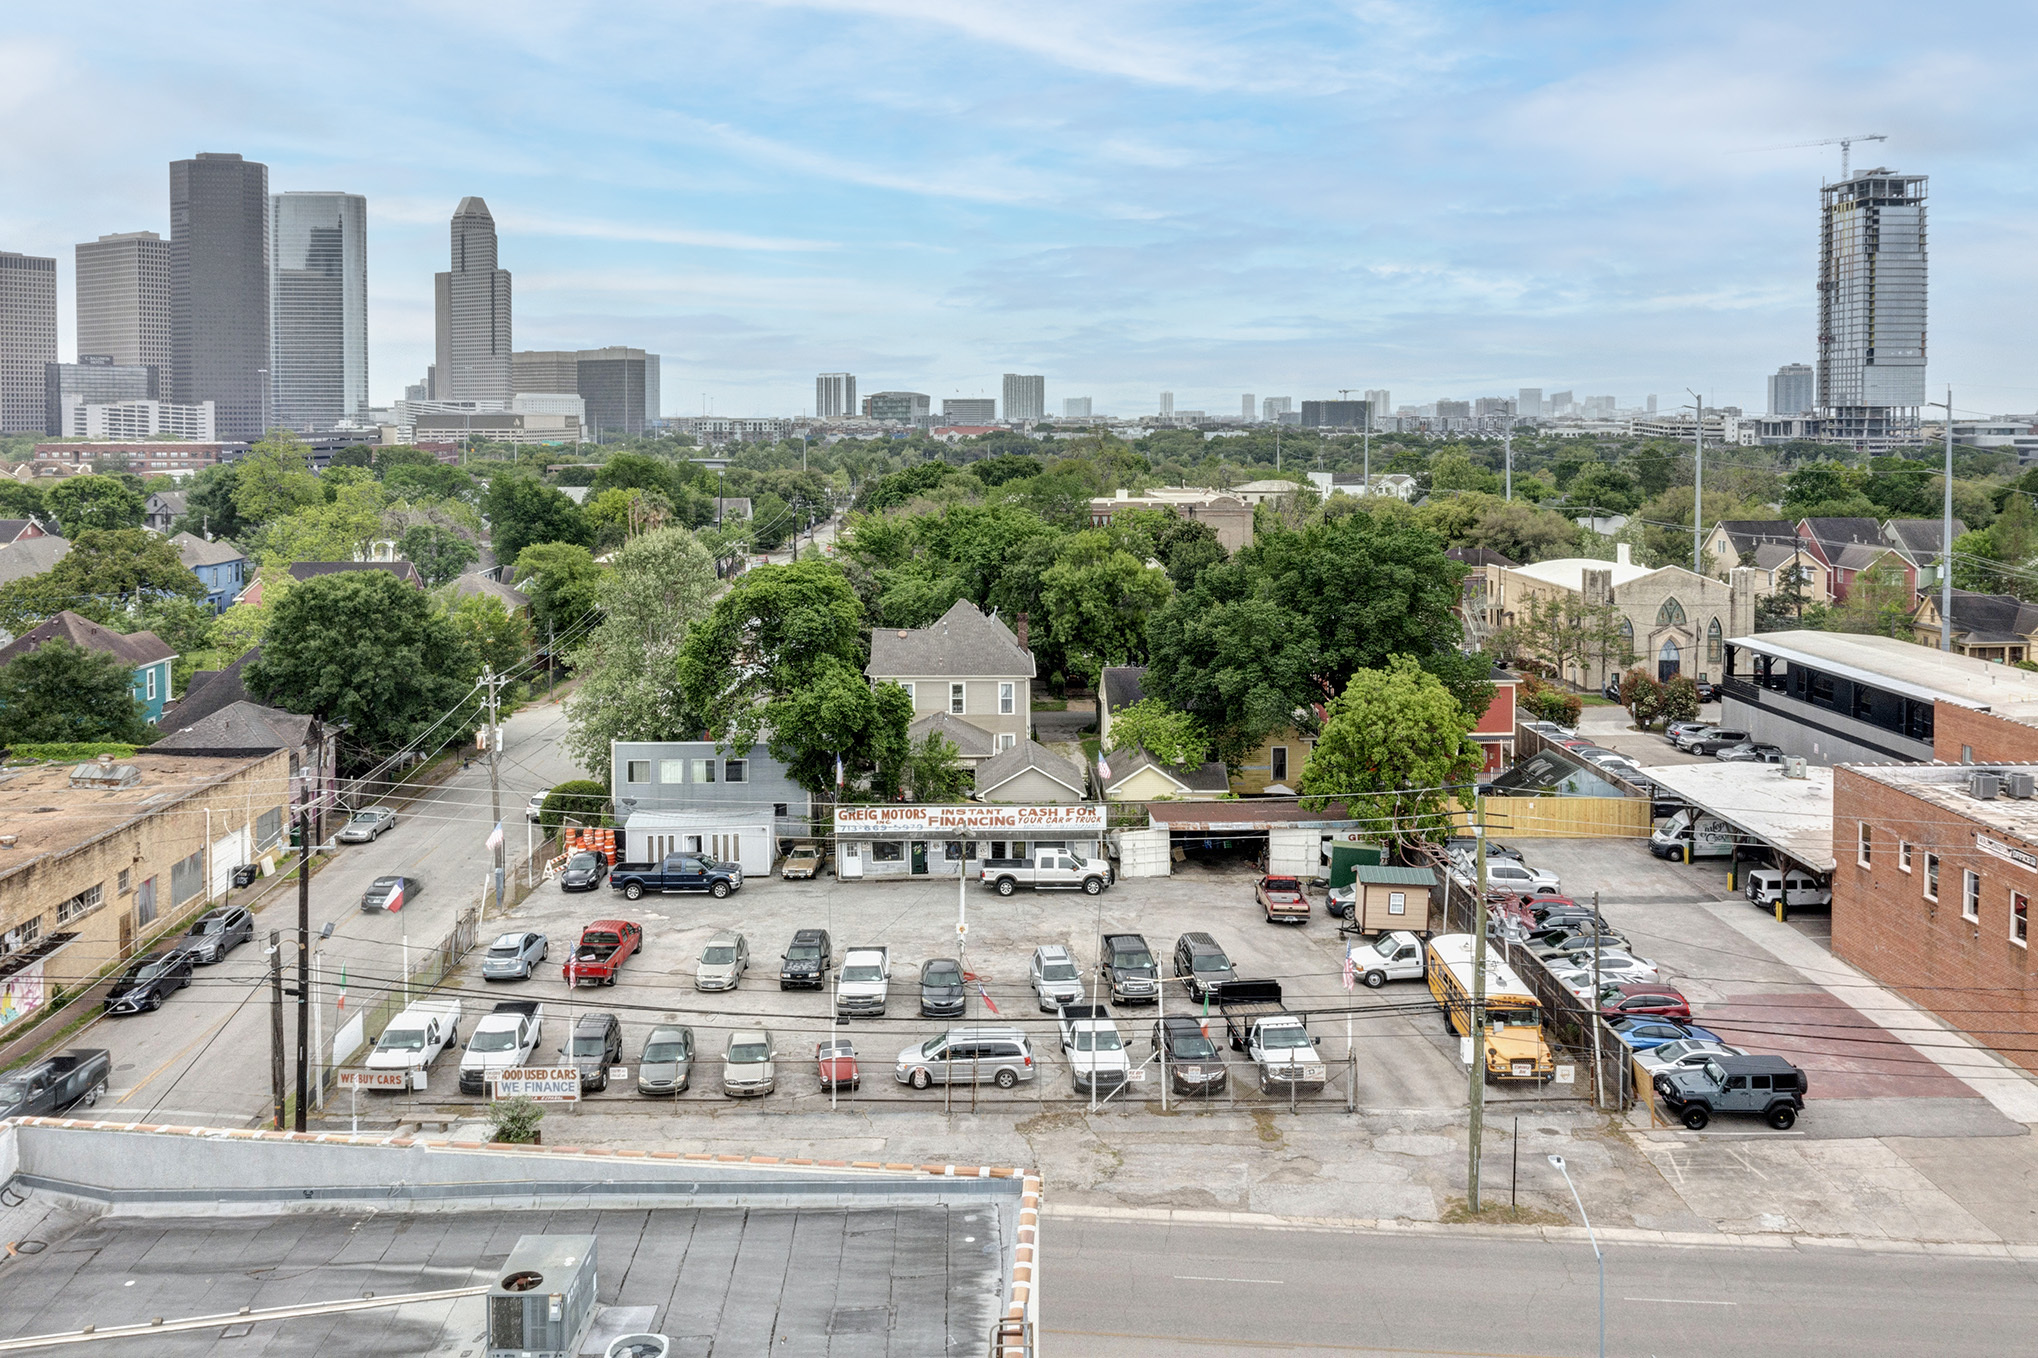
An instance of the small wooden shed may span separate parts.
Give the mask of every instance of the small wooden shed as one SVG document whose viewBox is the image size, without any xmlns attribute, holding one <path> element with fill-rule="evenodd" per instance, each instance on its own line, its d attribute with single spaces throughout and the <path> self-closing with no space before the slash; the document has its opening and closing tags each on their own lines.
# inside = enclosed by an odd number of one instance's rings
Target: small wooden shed
<svg viewBox="0 0 2038 1358">
<path fill-rule="evenodd" d="M 1429 927 L 1431 897 L 1438 884 L 1436 873 L 1430 868 L 1397 866 L 1359 865 L 1353 870 L 1356 887 L 1354 922 L 1363 933 L 1372 934 L 1393 930 L 1426 931 Z"/>
</svg>

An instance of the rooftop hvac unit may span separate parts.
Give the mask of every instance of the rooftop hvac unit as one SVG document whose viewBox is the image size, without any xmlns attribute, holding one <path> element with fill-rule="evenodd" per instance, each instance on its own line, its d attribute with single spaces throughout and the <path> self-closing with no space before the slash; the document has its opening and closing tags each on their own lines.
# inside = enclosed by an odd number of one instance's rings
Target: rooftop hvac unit
<svg viewBox="0 0 2038 1358">
<path fill-rule="evenodd" d="M 1969 792 L 1972 797 L 1982 800 L 1996 799 L 2000 792 L 2002 779 L 1995 772 L 1977 771 L 1970 774 L 1969 781 Z"/>
<path fill-rule="evenodd" d="M 597 1307 L 595 1236 L 522 1236 L 503 1267 L 503 1272 L 488 1295 L 488 1345 L 485 1358 L 577 1358 Z"/>
<path fill-rule="evenodd" d="M 1785 756 L 1781 762 L 1781 768 L 1782 776 L 1786 778 L 1801 779 L 1807 778 L 1807 760 L 1800 756 Z"/>
<path fill-rule="evenodd" d="M 2038 785 L 2038 781 L 2032 773 L 2024 771 L 2014 771 L 2007 774 L 2004 781 L 2004 790 L 2009 797 L 2020 799 L 2030 799 L 2034 794 L 2034 785 Z"/>
</svg>

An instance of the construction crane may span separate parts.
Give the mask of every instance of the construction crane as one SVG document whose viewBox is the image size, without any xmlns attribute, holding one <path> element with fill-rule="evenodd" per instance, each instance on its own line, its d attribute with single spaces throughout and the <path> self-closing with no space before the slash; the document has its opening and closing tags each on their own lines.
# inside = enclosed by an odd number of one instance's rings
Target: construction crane
<svg viewBox="0 0 2038 1358">
<path fill-rule="evenodd" d="M 1765 151 L 1777 151 L 1787 149 L 1801 149 L 1839 145 L 1842 151 L 1842 181 L 1851 177 L 1851 145 L 1856 142 L 1880 142 L 1889 140 L 1885 134 L 1864 134 L 1768 148 L 1753 148 Z"/>
</svg>

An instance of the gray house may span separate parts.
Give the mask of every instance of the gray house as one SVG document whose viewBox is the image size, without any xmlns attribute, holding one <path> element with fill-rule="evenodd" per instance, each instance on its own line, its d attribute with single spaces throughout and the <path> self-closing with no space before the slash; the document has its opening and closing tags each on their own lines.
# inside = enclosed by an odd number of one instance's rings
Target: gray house
<svg viewBox="0 0 2038 1358">
<path fill-rule="evenodd" d="M 907 689 L 913 700 L 916 726 L 930 716 L 942 713 L 987 734 L 996 750 L 1009 750 L 1029 740 L 1031 733 L 1030 684 L 1035 675 L 1035 658 L 1018 636 L 999 619 L 987 616 L 967 600 L 958 600 L 938 621 L 922 629 L 874 629 L 866 675 L 874 682 L 894 682 Z"/>
<path fill-rule="evenodd" d="M 719 820 L 732 825 L 769 825 L 778 837 L 810 834 L 811 798 L 761 744 L 739 756 L 722 754 L 713 740 L 681 741 L 612 742 L 611 796 L 616 816 L 628 829 L 632 818 L 640 815 L 683 816 L 690 825 Z M 634 859 L 634 841 L 625 854 Z"/>
</svg>

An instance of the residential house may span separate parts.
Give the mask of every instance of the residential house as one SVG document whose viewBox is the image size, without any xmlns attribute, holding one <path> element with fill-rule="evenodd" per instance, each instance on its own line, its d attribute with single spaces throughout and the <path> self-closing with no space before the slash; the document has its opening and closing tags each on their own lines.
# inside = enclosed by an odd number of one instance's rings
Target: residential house
<svg viewBox="0 0 2038 1358">
<path fill-rule="evenodd" d="M 1111 726 L 1116 713 L 1143 700 L 1143 680 L 1146 666 L 1114 666 L 1101 669 L 1097 706 L 1100 748 L 1107 751 L 1113 748 Z"/>
<path fill-rule="evenodd" d="M 234 704 L 253 700 L 243 681 L 243 672 L 262 652 L 257 646 L 221 669 L 195 671 L 189 677 L 184 695 L 167 708 L 157 726 L 166 733 L 184 729 Z"/>
<path fill-rule="evenodd" d="M 0 519 L 0 546 L 7 546 L 21 541 L 36 539 L 46 536 L 46 531 L 36 520 L 28 518 L 17 518 L 13 519 Z"/>
<path fill-rule="evenodd" d="M 1213 800 L 1226 796 L 1231 786 L 1225 766 L 1215 759 L 1195 768 L 1167 765 L 1142 747 L 1114 752 L 1105 757 L 1095 775 L 1100 796 L 1110 801 Z"/>
<path fill-rule="evenodd" d="M 1264 503 L 1272 503 L 1278 507 L 1292 502 L 1299 487 L 1295 481 L 1279 479 L 1260 479 L 1232 487 L 1226 492 L 1254 507 Z"/>
<path fill-rule="evenodd" d="M 874 683 L 893 682 L 906 689 L 913 701 L 915 722 L 934 713 L 946 713 L 988 734 L 999 751 L 1013 749 L 1031 738 L 1030 686 L 1036 672 L 1035 658 L 1024 642 L 1025 616 L 1021 614 L 1019 635 L 994 616 L 987 616 L 967 600 L 958 600 L 937 622 L 920 629 L 880 629 L 873 632 L 866 676 Z"/>
<path fill-rule="evenodd" d="M 1790 520 L 1741 520 L 1721 519 L 1716 522 L 1702 543 L 1703 554 L 1712 560 L 1715 574 L 1724 580 L 1725 572 L 1738 565 L 1756 565 L 1753 554 L 1765 546 L 1795 549 L 1798 545 L 1797 526 Z"/>
<path fill-rule="evenodd" d="M 917 745 L 934 733 L 945 737 L 955 748 L 957 762 L 973 772 L 981 762 L 1000 751 L 999 739 L 990 732 L 946 711 L 937 711 L 918 717 L 908 727 L 909 740 Z"/>
<path fill-rule="evenodd" d="M 1955 653 L 1980 659 L 2015 664 L 2031 659 L 2038 651 L 2038 605 L 2009 595 L 1984 594 L 1956 589 L 1952 591 L 1951 647 Z M 1939 593 L 1928 589 L 1921 597 L 1912 619 L 1913 636 L 1920 644 L 1936 648 L 1940 645 L 1942 616 Z"/>
<path fill-rule="evenodd" d="M 1940 518 L 1892 519 L 1882 524 L 1882 538 L 1889 545 L 1901 551 L 1914 563 L 1920 566 L 1936 562 L 1941 553 L 1941 532 L 1943 524 Z M 1955 542 L 1969 530 L 1962 519 L 1955 518 L 1952 523 L 1952 538 Z"/>
<path fill-rule="evenodd" d="M 0 584 L 41 575 L 55 566 L 70 551 L 70 543 L 60 536 L 46 534 L 33 537 L 23 537 L 0 546 Z"/>
<path fill-rule="evenodd" d="M 188 512 L 188 492 L 180 491 L 150 493 L 145 503 L 144 527 L 160 535 L 167 535 L 175 523 Z"/>
<path fill-rule="evenodd" d="M 333 792 L 337 785 L 337 742 L 318 727 L 313 717 L 266 706 L 243 698 L 201 710 L 184 701 L 165 715 L 160 726 L 169 733 L 149 747 L 150 752 L 201 758 L 247 758 L 282 751 L 288 756 L 292 819 L 302 812 L 321 816 L 335 807 Z M 223 697 L 224 687 L 214 697 Z"/>
<path fill-rule="evenodd" d="M 61 611 L 0 650 L 0 667 L 56 638 L 64 639 L 81 648 L 118 656 L 134 671 L 133 696 L 144 705 L 146 721 L 157 722 L 171 698 L 171 664 L 177 655 L 153 631 L 126 634 L 116 632 L 68 610 Z"/>
<path fill-rule="evenodd" d="M 1900 579 L 1905 588 L 1914 593 L 1917 586 L 1917 562 L 1889 544 L 1875 521 L 1867 518 L 1807 518 L 1799 521 L 1796 528 L 1806 547 L 1828 571 L 1827 598 L 1834 602 L 1845 602 L 1856 580 L 1865 572 L 1876 571 Z"/>
<path fill-rule="evenodd" d="M 1082 768 L 1071 760 L 1029 738 L 982 761 L 975 770 L 976 786 L 975 799 L 979 801 L 1033 805 L 1080 803 L 1088 797 L 1088 781 Z"/>
<path fill-rule="evenodd" d="M 1163 487 L 1136 496 L 1126 489 L 1119 489 L 1114 497 L 1095 497 L 1089 502 L 1092 527 L 1107 527 L 1115 515 L 1133 509 L 1170 509 L 1184 518 L 1203 523 L 1210 527 L 1226 552 L 1235 552 L 1252 543 L 1254 534 L 1254 513 L 1252 505 L 1234 493 L 1212 490 Z"/>
<path fill-rule="evenodd" d="M 243 553 L 224 540 L 210 541 L 183 531 L 169 540 L 177 548 L 182 562 L 206 587 L 208 605 L 215 614 L 223 613 L 240 595 L 246 585 L 247 561 Z"/>
<path fill-rule="evenodd" d="M 402 560 L 392 561 L 338 562 L 296 562 L 287 567 L 289 574 L 299 582 L 319 576 L 349 572 L 381 570 L 389 572 L 421 591 L 425 582 L 412 563 Z M 234 602 L 244 602 L 259 606 L 262 601 L 262 583 L 259 577 L 250 582 Z"/>
<path fill-rule="evenodd" d="M 1255 794 L 1277 789 L 1291 794 L 1315 740 L 1292 725 L 1270 734 L 1260 745 L 1227 770 L 1227 787 L 1232 793 Z M 1109 752 L 1114 748 L 1111 726 L 1116 713 L 1142 700 L 1145 666 L 1103 668 L 1100 677 L 1099 717 L 1100 749 Z M 1196 770 L 1173 770 L 1178 782 L 1194 785 L 1199 791 L 1206 772 L 1212 765 Z M 1117 755 L 1106 755 L 1112 771 L 1108 786 L 1115 787 L 1122 781 Z M 1140 785 L 1157 784 L 1161 780 L 1147 777 Z M 1123 752 L 1130 768 L 1131 752 Z M 1323 710 L 1316 709 L 1319 721 Z M 1114 799 L 1123 799 L 1106 791 Z"/>
<path fill-rule="evenodd" d="M 1325 499 L 1334 494 L 1346 494 L 1354 496 L 1375 495 L 1389 495 L 1406 502 L 1415 499 L 1421 489 L 1415 477 L 1401 473 L 1384 473 L 1371 475 L 1370 481 L 1363 473 L 1313 471 L 1306 474 Z"/>
<path fill-rule="evenodd" d="M 1228 766 L 1230 791 L 1240 795 L 1291 795 L 1297 791 L 1302 771 L 1315 744 L 1315 735 L 1293 724 L 1276 730 L 1238 761 Z M 1315 705 L 1315 714 L 1319 724 L 1325 714 L 1322 705 Z"/>
<path fill-rule="evenodd" d="M 1468 646 L 1483 648 L 1501 622 L 1500 614 L 1504 588 L 1499 571 L 1513 568 L 1517 563 L 1488 548 L 1456 547 L 1447 550 L 1446 557 L 1467 567 L 1467 572 L 1461 583 L 1460 602 L 1457 609 Z"/>
<path fill-rule="evenodd" d="M 496 599 L 510 615 L 529 614 L 531 603 L 529 595 L 503 582 L 495 571 L 481 570 L 460 575 L 450 585 L 455 600 L 480 595 Z"/>
</svg>

